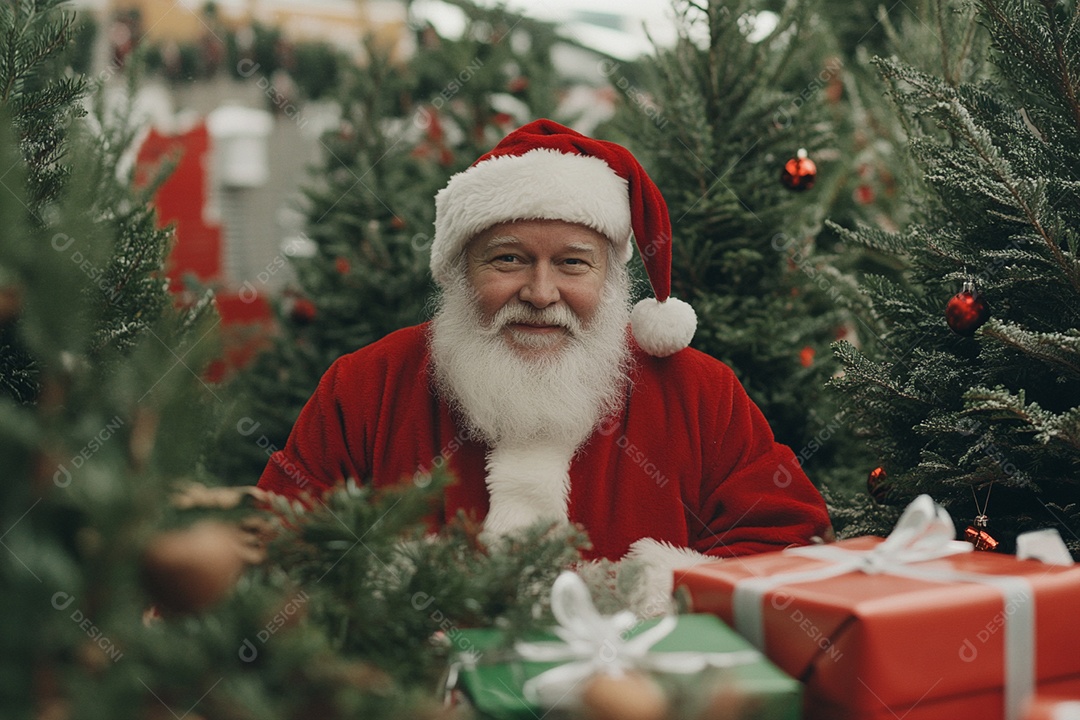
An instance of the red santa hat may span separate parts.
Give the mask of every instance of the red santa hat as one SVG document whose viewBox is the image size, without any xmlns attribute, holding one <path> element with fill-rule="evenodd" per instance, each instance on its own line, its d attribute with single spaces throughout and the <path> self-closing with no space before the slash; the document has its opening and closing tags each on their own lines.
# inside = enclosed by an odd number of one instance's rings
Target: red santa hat
<svg viewBox="0 0 1080 720">
<path fill-rule="evenodd" d="M 671 228 L 667 206 L 661 193 L 631 153 L 620 145 L 587 137 L 571 129 L 547 119 L 539 119 L 514 131 L 466 170 L 453 176 L 436 197 L 435 233 L 429 266 L 437 283 L 445 286 L 451 279 L 460 253 L 472 237 L 495 224 L 519 220 L 558 219 L 587 226 L 609 238 L 619 262 L 627 263 L 633 253 L 632 234 L 642 258 L 655 296 L 638 302 L 632 312 L 631 327 L 638 344 L 650 355 L 665 357 L 687 347 L 696 329 L 696 316 L 690 305 L 670 296 Z"/>
</svg>

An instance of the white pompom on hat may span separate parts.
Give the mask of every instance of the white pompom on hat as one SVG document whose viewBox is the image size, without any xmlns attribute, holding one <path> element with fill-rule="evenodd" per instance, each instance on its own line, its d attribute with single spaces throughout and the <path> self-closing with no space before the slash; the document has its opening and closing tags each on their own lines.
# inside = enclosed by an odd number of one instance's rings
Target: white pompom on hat
<svg viewBox="0 0 1080 720">
<path fill-rule="evenodd" d="M 430 268 L 437 283 L 446 286 L 463 247 L 478 233 L 498 223 L 537 219 L 563 220 L 587 226 L 606 236 L 614 246 L 617 259 L 625 264 L 632 255 L 631 233 L 636 243 L 655 296 L 640 301 L 633 309 L 630 326 L 640 347 L 652 356 L 666 357 L 688 346 L 696 329 L 696 316 L 691 306 L 670 296 L 671 228 L 667 206 L 660 192 L 630 151 L 614 143 L 593 139 L 548 119 L 539 119 L 512 132 L 465 171 L 456 174 L 436 196 L 435 235 L 431 250 Z"/>
</svg>

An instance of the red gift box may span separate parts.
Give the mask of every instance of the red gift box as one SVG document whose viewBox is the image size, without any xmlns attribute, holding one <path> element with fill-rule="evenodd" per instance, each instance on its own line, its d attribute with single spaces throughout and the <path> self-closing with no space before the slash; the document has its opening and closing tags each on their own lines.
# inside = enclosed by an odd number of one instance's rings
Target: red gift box
<svg viewBox="0 0 1080 720">
<path fill-rule="evenodd" d="M 1059 566 L 992 553 L 966 552 L 924 561 L 881 563 L 878 550 L 887 541 L 871 537 L 703 564 L 676 573 L 676 585 L 688 590 L 693 611 L 715 613 L 763 650 L 772 662 L 806 685 L 804 711 L 806 720 L 931 720 L 976 717 L 982 720 L 1019 720 L 1035 685 L 1041 693 L 1076 694 L 1080 689 L 1080 566 Z"/>
</svg>

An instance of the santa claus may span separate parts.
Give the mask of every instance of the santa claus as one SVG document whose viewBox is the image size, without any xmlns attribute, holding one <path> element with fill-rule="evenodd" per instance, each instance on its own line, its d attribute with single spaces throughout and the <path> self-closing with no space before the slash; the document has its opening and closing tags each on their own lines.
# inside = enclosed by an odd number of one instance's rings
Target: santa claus
<svg viewBox="0 0 1080 720">
<path fill-rule="evenodd" d="M 688 347 L 697 323 L 693 309 L 670 296 L 671 228 L 664 198 L 633 156 L 619 145 L 589 138 L 546 119 L 518 128 L 438 193 L 430 268 L 442 292 L 433 321 L 395 333 L 338 360 L 327 372 L 299 417 L 284 449 L 273 455 L 258 484 L 264 489 L 291 496 L 321 492 L 350 477 L 385 487 L 442 465 L 459 479 L 444 494 L 443 520 L 463 510 L 483 519 L 485 535 L 494 536 L 540 522 L 579 523 L 589 532 L 595 557 L 641 559 L 661 593 L 670 587 L 673 569 L 705 560 L 784 548 L 826 535 L 828 520 L 822 499 L 788 448 L 776 442 L 766 421 L 726 364 Z M 633 237 L 655 295 L 630 307 Z"/>
</svg>

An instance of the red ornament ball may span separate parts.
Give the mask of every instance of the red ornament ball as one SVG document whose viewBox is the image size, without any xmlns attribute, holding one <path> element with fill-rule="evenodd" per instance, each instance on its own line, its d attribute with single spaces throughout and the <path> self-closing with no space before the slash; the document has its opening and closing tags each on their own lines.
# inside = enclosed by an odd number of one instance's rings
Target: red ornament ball
<svg viewBox="0 0 1080 720">
<path fill-rule="evenodd" d="M 317 315 L 317 306 L 309 299 L 301 297 L 295 299 L 290 310 L 290 316 L 293 321 L 299 324 L 305 325 L 314 321 Z"/>
<path fill-rule="evenodd" d="M 875 199 L 875 193 L 873 188 L 869 185 L 865 184 L 860 184 L 855 190 L 853 196 L 855 200 L 858 204 L 865 205 L 871 204 Z"/>
<path fill-rule="evenodd" d="M 869 473 L 867 479 L 867 492 L 877 503 L 884 503 L 888 493 L 885 481 L 887 478 L 887 473 L 883 466 L 878 466 Z"/>
<path fill-rule="evenodd" d="M 780 179 L 782 185 L 792 191 L 805 191 L 812 187 L 816 179 L 817 171 L 816 164 L 808 158 L 805 150 L 800 148 L 796 157 L 789 159 L 785 164 Z"/>
<path fill-rule="evenodd" d="M 351 266 L 349 260 L 342 256 L 340 256 L 335 259 L 335 270 L 341 275 L 346 275 L 350 272 Z"/>
<path fill-rule="evenodd" d="M 972 283 L 965 283 L 964 289 L 951 298 L 947 304 L 945 311 L 945 315 L 948 326 L 959 335 L 970 336 L 990 318 L 990 307 L 983 297 L 975 290 Z"/>
</svg>

